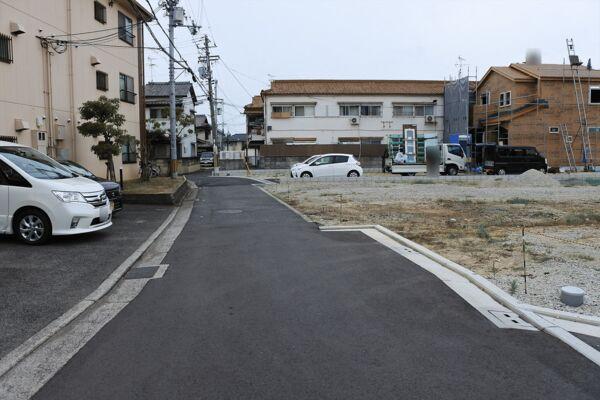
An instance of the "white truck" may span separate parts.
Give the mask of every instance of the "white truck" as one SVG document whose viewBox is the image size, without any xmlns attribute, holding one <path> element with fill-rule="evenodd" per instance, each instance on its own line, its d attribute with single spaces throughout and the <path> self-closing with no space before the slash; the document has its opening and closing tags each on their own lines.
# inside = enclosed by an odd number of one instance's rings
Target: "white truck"
<svg viewBox="0 0 600 400">
<path fill-rule="evenodd" d="M 457 175 L 459 171 L 465 171 L 466 159 L 465 154 L 462 148 L 459 144 L 452 144 L 444 143 L 435 145 L 439 147 L 441 160 L 440 167 L 440 173 L 448 175 Z M 424 162 L 411 162 L 411 157 L 395 154 L 390 154 L 390 158 L 392 159 L 392 164 L 390 168 L 392 173 L 406 175 L 413 175 L 417 173 L 427 173 L 427 164 L 425 159 Z M 416 158 L 412 157 L 412 161 Z"/>
</svg>

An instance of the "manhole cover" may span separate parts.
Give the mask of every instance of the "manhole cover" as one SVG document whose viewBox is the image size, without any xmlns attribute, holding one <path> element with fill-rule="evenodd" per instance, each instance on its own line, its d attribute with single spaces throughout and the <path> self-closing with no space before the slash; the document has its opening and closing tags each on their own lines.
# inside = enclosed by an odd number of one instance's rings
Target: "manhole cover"
<svg viewBox="0 0 600 400">
<path fill-rule="evenodd" d="M 217 213 L 226 214 L 233 214 L 242 213 L 242 210 L 231 209 L 227 209 L 225 210 L 221 210 L 217 211 Z"/>
</svg>

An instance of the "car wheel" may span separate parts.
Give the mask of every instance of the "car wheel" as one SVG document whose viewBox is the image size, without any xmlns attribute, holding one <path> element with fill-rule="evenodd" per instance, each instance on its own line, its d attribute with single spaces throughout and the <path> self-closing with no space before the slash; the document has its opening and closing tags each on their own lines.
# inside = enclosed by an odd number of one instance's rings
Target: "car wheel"
<svg viewBox="0 0 600 400">
<path fill-rule="evenodd" d="M 457 167 L 453 166 L 449 166 L 447 167 L 446 168 L 446 174 L 450 176 L 454 176 L 458 174 L 458 170 Z"/>
<path fill-rule="evenodd" d="M 50 238 L 52 231 L 50 220 L 45 213 L 37 209 L 27 209 L 16 215 L 13 221 L 13 233 L 23 242 L 32 245 L 39 245 L 45 243 Z"/>
<path fill-rule="evenodd" d="M 497 175 L 506 175 L 506 170 L 502 168 L 501 168 L 497 170 Z"/>
<path fill-rule="evenodd" d="M 360 175 L 358 171 L 353 170 L 351 171 L 347 174 L 347 177 L 359 177 Z"/>
<path fill-rule="evenodd" d="M 302 173 L 301 173 L 300 177 L 303 178 L 312 178 L 313 175 L 309 172 L 304 172 Z"/>
</svg>

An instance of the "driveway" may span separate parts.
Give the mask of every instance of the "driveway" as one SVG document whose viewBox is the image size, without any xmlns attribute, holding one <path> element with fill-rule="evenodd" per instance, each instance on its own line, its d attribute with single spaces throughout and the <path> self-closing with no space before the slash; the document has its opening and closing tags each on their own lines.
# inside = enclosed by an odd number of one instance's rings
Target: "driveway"
<svg viewBox="0 0 600 400">
<path fill-rule="evenodd" d="M 541 332 L 499 329 L 430 273 L 358 232 L 322 232 L 241 178 L 197 178 L 201 194 L 188 223 L 164 261 L 171 265 L 162 279 L 150 281 L 143 291 L 74 356 L 34 397 L 40 399 L 433 399 L 600 399 L 599 369 L 568 346 Z"/>
<path fill-rule="evenodd" d="M 105 230 L 84 235 L 53 238 L 47 245 L 34 247 L 23 244 L 11 236 L 0 235 L 0 358 L 23 342 L 80 301 L 98 287 L 101 282 L 148 238 L 153 231 L 161 224 L 172 209 L 171 207 L 155 206 L 126 205 L 123 211 L 115 215 L 113 222 L 113 226 Z"/>
</svg>

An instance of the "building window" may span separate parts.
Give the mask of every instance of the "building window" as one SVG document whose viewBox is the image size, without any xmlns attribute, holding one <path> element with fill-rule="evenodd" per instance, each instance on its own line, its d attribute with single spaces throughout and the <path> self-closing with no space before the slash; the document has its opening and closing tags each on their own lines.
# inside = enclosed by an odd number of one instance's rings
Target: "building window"
<svg viewBox="0 0 600 400">
<path fill-rule="evenodd" d="M 359 105 L 340 105 L 340 116 L 359 116 L 360 109 Z"/>
<path fill-rule="evenodd" d="M 381 116 L 381 105 L 361 105 L 360 110 L 361 117 L 362 116 Z"/>
<path fill-rule="evenodd" d="M 501 107 L 506 106 L 510 106 L 511 104 L 511 93 L 509 90 L 508 92 L 504 92 L 500 93 L 500 99 L 499 104 Z"/>
<path fill-rule="evenodd" d="M 588 131 L 590 134 L 594 134 L 596 135 L 600 134 L 600 127 L 588 127 Z M 0 140 L 2 140 L 1 138 Z"/>
<path fill-rule="evenodd" d="M 272 113 L 271 117 L 274 119 L 290 118 L 292 115 L 293 107 L 290 105 L 273 105 L 272 108 Z"/>
<path fill-rule="evenodd" d="M 423 117 L 429 115 L 434 115 L 434 105 L 393 105 L 393 116 L 398 117 L 412 117 L 414 116 L 419 117 Z"/>
<path fill-rule="evenodd" d="M 137 146 L 135 137 L 129 136 L 127 140 L 123 143 L 121 148 L 122 152 L 122 160 L 123 164 L 129 164 L 137 162 Z"/>
<path fill-rule="evenodd" d="M 95 20 L 104 24 L 107 22 L 106 11 L 106 7 L 98 1 L 94 1 L 94 14 Z"/>
<path fill-rule="evenodd" d="M 12 39 L 10 36 L 6 35 L 0 33 L 0 62 L 11 63 L 13 62 L 13 56 Z"/>
<path fill-rule="evenodd" d="M 100 71 L 96 71 L 96 81 L 97 89 L 100 90 L 104 91 L 108 91 L 108 74 L 104 72 Z"/>
<path fill-rule="evenodd" d="M 589 102 L 591 104 L 600 104 L 600 87 L 590 87 L 590 91 Z"/>
<path fill-rule="evenodd" d="M 313 105 L 295 105 L 294 108 L 294 116 L 297 117 L 314 117 L 315 113 L 315 106 Z"/>
<path fill-rule="evenodd" d="M 340 104 L 340 116 L 381 116 L 381 105 L 365 104 Z"/>
<path fill-rule="evenodd" d="M 123 14 L 124 13 L 118 12 L 118 35 L 120 39 L 133 46 L 133 40 L 135 36 L 133 34 L 133 26 L 132 19 Z"/>
<path fill-rule="evenodd" d="M 120 100 L 126 102 L 130 103 L 135 104 L 135 98 L 136 94 L 134 92 L 134 79 L 131 77 L 124 74 L 120 74 L 119 79 L 120 77 Z"/>
<path fill-rule="evenodd" d="M 485 105 L 489 104 L 489 100 L 490 94 L 489 92 L 486 92 L 482 93 L 480 98 L 481 102 L 481 105 Z"/>
<path fill-rule="evenodd" d="M 150 118 L 154 119 L 161 118 L 162 118 L 162 109 L 160 108 L 151 108 L 150 111 Z"/>
<path fill-rule="evenodd" d="M 550 126 L 549 129 L 549 133 L 552 134 L 559 134 L 560 131 L 558 126 Z"/>
</svg>

